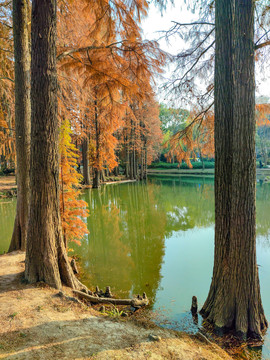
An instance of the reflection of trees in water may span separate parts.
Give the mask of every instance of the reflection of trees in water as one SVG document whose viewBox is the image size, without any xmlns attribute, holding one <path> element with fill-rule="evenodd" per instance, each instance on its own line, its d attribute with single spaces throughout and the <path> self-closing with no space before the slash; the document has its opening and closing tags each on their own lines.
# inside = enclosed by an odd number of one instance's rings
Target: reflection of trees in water
<svg viewBox="0 0 270 360">
<path fill-rule="evenodd" d="M 164 252 L 164 239 L 170 236 L 173 231 L 183 231 L 197 227 L 208 227 L 214 225 L 214 188 L 213 179 L 197 178 L 166 178 L 154 177 L 147 184 L 137 183 L 107 186 L 99 190 L 87 190 L 84 195 L 84 199 L 90 204 L 90 216 L 87 220 L 90 233 L 76 250 L 82 257 L 84 270 L 84 280 L 90 286 L 98 285 L 103 287 L 110 284 L 118 293 L 121 289 L 125 294 L 146 292 L 154 300 L 160 281 L 160 274 Z M 270 227 L 269 213 L 270 207 L 270 184 L 263 184 L 257 191 L 257 229 L 258 235 L 268 235 Z"/>
<path fill-rule="evenodd" d="M 90 232 L 82 242 L 81 247 L 76 247 L 76 252 L 80 254 L 83 260 L 83 268 L 84 272 L 82 280 L 90 286 L 97 286 L 104 287 L 109 285 L 113 288 L 118 286 L 122 289 L 128 289 L 129 285 L 130 272 L 130 268 L 134 266 L 129 256 L 129 249 L 121 240 L 122 233 L 120 226 L 119 210 L 114 202 L 116 199 L 108 197 L 107 188 L 105 187 L 101 190 L 86 190 L 84 198 L 90 205 L 90 215 L 87 219 L 87 225 Z"/>
<path fill-rule="evenodd" d="M 270 246 L 270 184 L 268 183 L 261 183 L 257 185 L 257 195 L 256 199 L 257 199 L 256 203 L 257 213 L 257 235 L 259 235 L 258 241 L 263 241 L 266 245 Z"/>
<path fill-rule="evenodd" d="M 123 232 L 123 241 L 131 247 L 131 258 L 133 259 L 135 266 L 132 272 L 133 285 L 134 287 L 133 291 L 136 293 L 145 291 L 150 298 L 154 299 L 160 280 L 160 273 L 164 251 L 164 244 L 166 221 L 165 213 L 161 211 L 157 205 L 154 193 L 154 189 L 152 185 L 138 184 L 133 184 L 129 186 L 129 193 L 125 200 L 128 210 L 125 215 L 123 225 L 128 230 Z"/>
<path fill-rule="evenodd" d="M 116 289 L 122 290 L 126 293 L 141 293 L 145 291 L 149 297 L 154 297 L 160 280 L 160 272 L 162 260 L 164 253 L 164 239 L 166 216 L 157 209 L 152 188 L 143 184 L 129 184 L 120 186 L 116 185 L 105 187 L 98 191 L 86 191 L 84 199 L 90 203 L 90 216 L 87 220 L 90 233 L 82 243 L 82 247 L 75 249 L 83 257 L 84 279 L 88 284 L 103 286 L 110 285 Z"/>
<path fill-rule="evenodd" d="M 207 227 L 214 223 L 214 189 L 212 180 L 207 179 L 200 177 L 202 178 L 152 178 L 151 181 L 155 184 L 159 184 L 161 185 L 159 193 L 157 197 L 159 202 L 164 208 L 167 216 L 166 235 L 170 236 L 172 231 L 187 230 L 196 227 Z"/>
<path fill-rule="evenodd" d="M 12 234 L 15 216 L 16 208 L 16 200 L 5 199 L 2 201 L 0 201 L 0 254 L 4 254 L 3 253 L 8 251 L 9 246 Z"/>
</svg>

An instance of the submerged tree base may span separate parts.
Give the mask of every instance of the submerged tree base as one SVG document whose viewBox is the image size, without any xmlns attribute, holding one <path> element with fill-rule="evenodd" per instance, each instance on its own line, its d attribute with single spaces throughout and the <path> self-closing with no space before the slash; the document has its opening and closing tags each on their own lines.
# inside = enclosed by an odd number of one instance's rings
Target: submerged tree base
<svg viewBox="0 0 270 360">
<path fill-rule="evenodd" d="M 232 314 L 230 318 L 227 322 L 227 324 L 224 324 L 224 318 L 223 321 L 224 325 L 220 325 L 222 321 L 220 314 L 216 315 L 213 309 L 210 312 L 205 310 L 206 308 L 206 303 L 200 312 L 200 313 L 204 319 L 203 325 L 206 330 L 214 334 L 218 337 L 223 337 L 227 335 L 232 336 L 234 340 L 240 343 L 247 342 L 251 341 L 253 345 L 255 341 L 261 344 L 263 340 L 263 336 L 267 329 L 268 323 L 264 315 L 263 310 L 261 306 L 261 312 L 256 314 L 251 318 L 250 314 L 253 312 L 248 309 L 246 310 L 249 315 L 249 324 L 245 324 L 246 318 L 243 316 L 244 312 L 237 315 L 237 309 L 232 310 Z"/>
</svg>

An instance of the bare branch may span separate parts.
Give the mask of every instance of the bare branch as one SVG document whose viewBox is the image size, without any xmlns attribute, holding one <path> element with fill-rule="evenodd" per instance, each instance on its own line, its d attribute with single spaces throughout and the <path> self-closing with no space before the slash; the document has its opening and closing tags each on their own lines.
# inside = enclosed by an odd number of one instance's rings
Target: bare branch
<svg viewBox="0 0 270 360">
<path fill-rule="evenodd" d="M 8 80 L 14 83 L 14 80 L 8 77 L 0 77 L 0 80 Z"/>
<path fill-rule="evenodd" d="M 269 29 L 268 31 L 267 31 L 256 41 L 255 46 L 259 43 L 261 39 L 265 37 L 270 31 Z"/>
<path fill-rule="evenodd" d="M 196 65 L 206 52 L 214 45 L 215 41 L 213 41 L 207 48 L 203 50 L 201 54 L 198 56 L 196 60 L 193 64 L 185 73 L 181 78 L 180 80 L 183 80 L 186 76 Z"/>
<path fill-rule="evenodd" d="M 57 60 L 61 60 L 63 58 L 67 56 L 69 56 L 75 53 L 88 51 L 93 50 L 99 50 L 113 47 L 114 46 L 120 44 L 124 44 L 122 43 L 126 41 L 124 40 L 122 41 L 115 42 L 105 46 L 92 46 L 82 47 L 74 49 L 71 49 L 66 51 L 62 53 L 57 56 Z"/>
<path fill-rule="evenodd" d="M 215 26 L 215 23 L 205 22 L 199 22 L 185 23 L 181 23 L 174 21 L 171 22 L 179 26 L 187 26 L 200 25 L 204 25 Z"/>
<path fill-rule="evenodd" d="M 267 46 L 270 45 L 270 40 L 269 40 L 265 42 L 257 45 L 255 45 L 255 50 L 258 50 L 259 49 Z"/>
</svg>

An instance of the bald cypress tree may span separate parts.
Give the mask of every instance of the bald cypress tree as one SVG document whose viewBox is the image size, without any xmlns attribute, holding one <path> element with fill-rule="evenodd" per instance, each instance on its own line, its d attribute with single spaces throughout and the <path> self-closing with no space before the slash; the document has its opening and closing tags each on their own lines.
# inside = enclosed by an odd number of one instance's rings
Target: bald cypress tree
<svg viewBox="0 0 270 360">
<path fill-rule="evenodd" d="M 215 330 L 220 334 L 232 329 L 242 339 L 249 337 L 260 338 L 267 326 L 261 300 L 258 272 L 256 261 L 256 220 L 255 216 L 256 174 L 255 139 L 255 90 L 254 67 L 254 0 L 216 0 L 216 40 L 215 73 L 215 155 L 216 160 L 215 182 L 215 255 L 212 281 L 208 297 L 201 311 L 207 320 L 215 325 Z"/>
<path fill-rule="evenodd" d="M 30 184 L 31 189 L 29 222 L 28 227 L 25 268 L 25 278 L 31 283 L 43 281 L 56 288 L 60 288 L 63 283 L 73 288 L 78 288 L 80 284 L 74 275 L 68 261 L 62 233 L 59 203 L 59 123 L 57 115 L 57 83 L 56 60 L 56 48 L 57 0 L 32 0 L 32 50 L 31 73 L 31 104 L 32 108 L 31 125 L 31 151 Z"/>
<path fill-rule="evenodd" d="M 16 169 L 18 193 L 17 194 L 17 202 L 15 222 L 9 251 L 20 250 L 25 250 L 26 244 L 29 204 L 29 184 L 30 180 L 29 176 L 30 156 L 30 134 L 31 114 L 30 91 L 30 56 L 29 45 L 28 22 L 28 0 L 13 0 L 13 31 L 14 47 L 15 69 L 15 118 L 16 140 L 16 159 L 17 165 Z"/>
</svg>

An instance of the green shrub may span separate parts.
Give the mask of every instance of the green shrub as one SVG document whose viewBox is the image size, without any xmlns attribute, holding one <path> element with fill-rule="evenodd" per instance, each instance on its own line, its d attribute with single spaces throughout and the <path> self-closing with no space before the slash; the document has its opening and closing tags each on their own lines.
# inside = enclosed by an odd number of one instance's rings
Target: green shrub
<svg viewBox="0 0 270 360">
<path fill-rule="evenodd" d="M 153 163 L 147 168 L 154 169 L 189 169 L 188 165 L 184 162 L 179 166 L 181 167 L 177 166 L 180 164 L 176 163 L 171 163 L 159 162 L 157 163 Z M 214 161 L 204 161 L 204 165 L 205 169 L 214 169 L 215 165 Z M 193 169 L 202 169 L 203 167 L 202 163 L 201 161 L 195 162 L 191 161 L 191 163 L 193 167 Z"/>
</svg>

